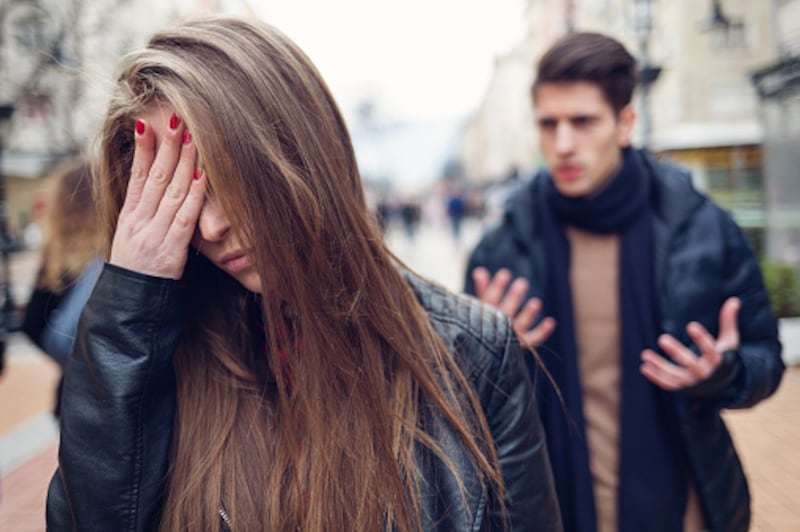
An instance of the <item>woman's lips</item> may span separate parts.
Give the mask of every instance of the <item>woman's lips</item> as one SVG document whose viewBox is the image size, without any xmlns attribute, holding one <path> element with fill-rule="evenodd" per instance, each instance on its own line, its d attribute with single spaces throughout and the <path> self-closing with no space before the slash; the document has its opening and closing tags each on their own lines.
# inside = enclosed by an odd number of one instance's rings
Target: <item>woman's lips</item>
<svg viewBox="0 0 800 532">
<path fill-rule="evenodd" d="M 237 273 L 248 269 L 252 267 L 252 264 L 248 256 L 243 252 L 235 252 L 224 255 L 219 262 L 223 268 L 230 273 Z"/>
</svg>

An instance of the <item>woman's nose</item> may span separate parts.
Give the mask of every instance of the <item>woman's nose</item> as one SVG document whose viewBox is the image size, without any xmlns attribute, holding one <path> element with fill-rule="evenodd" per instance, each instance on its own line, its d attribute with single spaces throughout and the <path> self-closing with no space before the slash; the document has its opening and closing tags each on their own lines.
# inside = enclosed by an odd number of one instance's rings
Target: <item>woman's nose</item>
<svg viewBox="0 0 800 532">
<path fill-rule="evenodd" d="M 201 238 L 207 241 L 212 242 L 219 241 L 225 238 L 231 227 L 229 222 L 218 200 L 214 199 L 207 199 L 202 208 L 198 222 L 198 228 Z"/>
</svg>

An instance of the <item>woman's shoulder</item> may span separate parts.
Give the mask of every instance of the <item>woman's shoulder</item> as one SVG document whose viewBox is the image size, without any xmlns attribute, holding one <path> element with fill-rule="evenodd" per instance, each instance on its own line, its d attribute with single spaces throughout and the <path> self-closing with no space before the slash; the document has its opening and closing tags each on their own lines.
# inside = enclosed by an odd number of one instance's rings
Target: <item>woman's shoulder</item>
<svg viewBox="0 0 800 532">
<path fill-rule="evenodd" d="M 408 271 L 403 271 L 403 276 L 411 287 L 433 326 L 448 348 L 459 360 L 460 365 L 468 364 L 473 371 L 493 360 L 496 364 L 502 360 L 511 342 L 516 341 L 509 319 L 497 309 L 486 304 L 471 296 L 463 294 L 456 294 L 437 284 Z"/>
</svg>

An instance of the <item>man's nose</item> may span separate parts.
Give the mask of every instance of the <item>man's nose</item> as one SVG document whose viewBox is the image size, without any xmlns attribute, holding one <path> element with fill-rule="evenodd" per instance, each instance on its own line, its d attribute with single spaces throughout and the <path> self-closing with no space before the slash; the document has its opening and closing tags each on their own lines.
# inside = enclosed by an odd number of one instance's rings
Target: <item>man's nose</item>
<svg viewBox="0 0 800 532">
<path fill-rule="evenodd" d="M 573 129 L 569 123 L 559 123 L 556 130 L 556 148 L 559 154 L 566 154 L 571 153 L 574 149 L 574 133 Z"/>
<path fill-rule="evenodd" d="M 201 211 L 198 222 L 198 229 L 201 237 L 205 240 L 211 242 L 219 241 L 225 238 L 231 228 L 229 221 L 217 199 L 207 199 Z"/>
</svg>

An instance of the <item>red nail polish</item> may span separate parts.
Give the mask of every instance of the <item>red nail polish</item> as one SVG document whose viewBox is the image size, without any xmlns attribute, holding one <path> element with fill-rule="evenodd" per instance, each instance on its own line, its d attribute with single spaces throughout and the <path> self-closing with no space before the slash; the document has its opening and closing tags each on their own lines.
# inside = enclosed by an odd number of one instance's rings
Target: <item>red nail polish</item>
<svg viewBox="0 0 800 532">
<path fill-rule="evenodd" d="M 194 180 L 198 180 L 200 177 L 202 173 L 202 169 L 200 168 L 196 168 L 193 176 Z"/>
<path fill-rule="evenodd" d="M 191 134 L 187 129 L 184 133 L 183 140 L 183 144 L 188 144 L 190 143 L 192 139 L 192 135 Z"/>
<path fill-rule="evenodd" d="M 178 126 L 180 122 L 180 120 L 177 115 L 173 113 L 170 119 L 169 124 L 170 129 L 173 130 L 177 129 Z"/>
<path fill-rule="evenodd" d="M 136 133 L 140 135 L 144 134 L 145 130 L 145 125 L 143 121 L 141 120 L 136 120 L 135 127 Z"/>
</svg>

